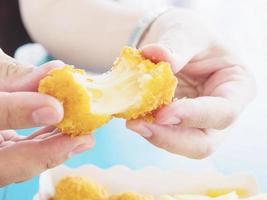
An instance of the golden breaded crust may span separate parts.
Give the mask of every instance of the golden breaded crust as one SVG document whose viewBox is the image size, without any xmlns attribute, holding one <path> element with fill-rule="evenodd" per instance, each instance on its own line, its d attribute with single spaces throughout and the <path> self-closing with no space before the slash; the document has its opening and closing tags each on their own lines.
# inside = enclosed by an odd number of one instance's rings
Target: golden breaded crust
<svg viewBox="0 0 267 200">
<path fill-rule="evenodd" d="M 149 60 L 144 58 L 138 50 L 127 47 L 123 49 L 120 57 L 115 64 L 115 67 L 120 65 L 120 62 L 127 63 L 138 71 L 146 74 L 148 78 L 143 81 L 141 79 L 139 80 L 142 90 L 142 98 L 140 101 L 140 103 L 121 113 L 116 114 L 115 117 L 123 118 L 128 120 L 146 117 L 149 119 L 153 111 L 164 105 L 168 105 L 172 101 L 177 84 L 177 80 L 172 71 L 169 63 L 162 62 L 155 64 Z"/>
<path fill-rule="evenodd" d="M 152 112 L 164 105 L 169 104 L 173 98 L 177 84 L 177 78 L 173 75 L 170 64 L 163 62 L 155 64 L 149 60 L 144 58 L 138 50 L 127 47 L 126 46 L 122 51 L 120 56 L 114 64 L 112 70 L 116 76 L 121 73 L 129 72 L 130 76 L 128 82 L 134 82 L 134 87 L 138 94 L 139 100 L 133 105 L 120 112 L 111 114 L 96 113 L 92 113 L 90 101 L 94 99 L 94 94 L 104 92 L 100 90 L 87 87 L 91 84 L 89 79 L 86 83 L 79 81 L 76 75 L 86 76 L 85 71 L 75 69 L 71 66 L 67 66 L 51 71 L 51 73 L 40 82 L 39 88 L 39 92 L 53 96 L 63 103 L 64 111 L 64 119 L 57 126 L 61 131 L 72 136 L 87 134 L 105 124 L 114 117 L 123 118 L 128 120 L 132 119 L 143 118 L 151 120 L 153 119 Z M 123 88 L 126 80 L 122 80 L 124 81 L 119 87 Z M 118 91 L 118 85 L 112 89 Z M 127 98 L 130 100 L 131 96 Z M 112 107 L 113 105 L 108 106 Z"/>
<path fill-rule="evenodd" d="M 76 80 L 74 74 L 84 74 L 83 70 L 74 69 L 70 66 L 65 66 L 65 67 L 53 70 L 49 75 L 40 82 L 39 88 L 39 92 L 50 95 L 58 99 L 63 104 L 64 112 L 64 119 L 56 126 L 64 133 L 66 133 L 72 136 L 76 136 L 81 135 L 88 134 L 92 131 L 100 127 L 111 119 L 111 116 L 107 115 L 95 115 L 90 112 L 90 97 L 87 90 L 85 86 Z"/>
<path fill-rule="evenodd" d="M 107 194 L 106 190 L 98 185 L 80 177 L 65 177 L 58 182 L 56 186 L 55 195 L 52 200 L 104 200 L 108 197 Z"/>
<path fill-rule="evenodd" d="M 243 198 L 249 196 L 249 191 L 247 189 L 241 188 L 215 188 L 213 189 L 209 189 L 207 192 L 207 196 L 212 197 L 217 197 L 225 195 L 230 193 L 235 192 L 238 196 Z"/>
<path fill-rule="evenodd" d="M 125 192 L 127 193 L 123 193 L 118 195 L 113 195 L 108 198 L 108 200 L 151 200 L 155 199 L 151 196 L 145 196 L 137 194 L 130 192 Z"/>
<path fill-rule="evenodd" d="M 57 183 L 54 196 L 51 200 L 154 200 L 154 197 L 151 195 L 144 195 L 136 193 L 130 192 L 126 192 L 119 194 L 109 195 L 107 191 L 101 186 L 93 182 L 91 182 L 84 178 L 80 177 L 64 177 Z M 249 197 L 248 198 L 242 197 L 243 193 L 239 194 L 236 191 L 228 189 L 230 190 L 216 190 L 216 192 L 209 195 L 195 194 L 188 194 L 168 195 L 168 194 L 160 196 L 159 200 L 237 200 L 241 199 L 248 200 L 267 200 L 267 195 L 265 194 Z"/>
</svg>

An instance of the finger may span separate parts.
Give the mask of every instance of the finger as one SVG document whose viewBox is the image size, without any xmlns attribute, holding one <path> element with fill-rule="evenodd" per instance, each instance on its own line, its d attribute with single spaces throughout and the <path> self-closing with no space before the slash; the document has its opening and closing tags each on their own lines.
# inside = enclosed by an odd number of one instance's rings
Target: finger
<svg viewBox="0 0 267 200">
<path fill-rule="evenodd" d="M 0 90 L 3 91 L 9 92 L 14 91 L 36 91 L 39 82 L 51 69 L 65 65 L 62 61 L 52 61 L 43 65 L 43 66 L 36 68 L 30 65 L 26 65 L 21 63 L 19 63 L 13 58 L 7 55 L 0 49 L 0 78 L 3 80 L 0 85 Z"/>
<path fill-rule="evenodd" d="M 47 125 L 52 125 L 60 122 L 63 117 L 63 109 L 61 103 L 54 98 L 47 95 L 36 93 L 22 92 L 17 93 L 0 93 L 0 130 L 7 129 L 13 129 L 35 127 Z"/>
<path fill-rule="evenodd" d="M 169 105 L 162 108 L 156 115 L 156 123 L 163 125 L 172 125 L 179 124 L 184 127 L 189 127 L 207 129 L 217 129 L 219 130 L 224 129 L 231 125 L 235 120 L 237 116 L 237 111 L 233 104 L 228 100 L 223 98 L 217 97 L 201 97 L 193 99 L 184 99 L 178 100 Z"/>
<path fill-rule="evenodd" d="M 0 186 L 28 179 L 34 176 L 39 174 L 45 170 L 56 166 L 62 163 L 71 156 L 83 151 L 90 149 L 94 145 L 94 141 L 91 135 L 79 137 L 72 138 L 66 135 L 60 134 L 50 138 L 39 141 L 23 141 L 4 148 L 0 150 L 0 170 L 6 173 L 1 173 L 0 178 Z"/>
<path fill-rule="evenodd" d="M 14 135 L 12 134 L 16 134 L 17 133 L 13 130 L 2 130 L 4 131 L 0 131 L 0 143 L 1 143 L 5 142 L 7 137 L 6 138 L 7 133 L 9 135 L 10 134 Z"/>
<path fill-rule="evenodd" d="M 15 144 L 17 143 L 14 141 L 4 141 L 4 142 L 0 144 L 0 148 L 4 148 Z"/>
<path fill-rule="evenodd" d="M 19 77 L 16 76 L 16 81 L 13 81 L 14 77 L 11 77 L 11 84 L 8 88 L 9 93 L 10 92 L 12 92 L 17 91 L 15 92 L 22 91 L 37 91 L 37 90 L 40 80 L 46 76 L 47 76 L 48 72 L 57 67 L 61 67 L 65 65 L 62 61 L 51 61 L 39 67 L 35 68 L 32 67 L 31 70 L 27 69 L 26 71 L 21 67 L 19 75 Z"/>
<path fill-rule="evenodd" d="M 152 44 L 147 51 L 153 51 L 157 48 L 165 53 L 156 55 L 165 56 L 163 61 L 167 61 L 172 64 L 173 70 L 176 73 L 182 69 L 191 59 L 209 47 L 211 42 L 213 39 L 211 34 L 207 25 L 203 23 L 199 16 L 195 16 L 192 12 L 185 11 L 180 9 L 174 9 L 170 11 L 159 17 L 149 30 L 141 44 L 141 47 L 146 48 L 145 46 Z M 145 52 L 144 55 L 151 55 L 151 53 Z M 172 54 L 171 58 L 168 56 Z"/>
<path fill-rule="evenodd" d="M 146 139 L 151 143 L 160 148 L 162 148 L 170 152 L 192 158 L 199 159 L 204 158 L 210 155 L 214 150 L 221 140 L 222 136 L 210 133 L 207 133 L 199 129 L 193 128 L 184 128 L 176 126 L 167 126 L 152 124 L 147 123 L 142 120 L 136 120 L 127 122 L 127 127 L 134 131 L 138 133 Z"/>
<path fill-rule="evenodd" d="M 54 136 L 58 134 L 62 134 L 61 133 L 59 129 L 54 129 L 53 131 L 44 133 L 39 135 L 34 138 L 34 140 L 39 140 L 48 138 Z"/>
<path fill-rule="evenodd" d="M 155 63 L 160 63 L 158 62 L 164 61 L 169 63 L 173 66 L 176 66 L 176 60 L 172 52 L 167 48 L 162 45 L 158 44 L 150 44 L 145 46 L 141 49 L 141 51 L 143 56 L 148 59 Z"/>
<path fill-rule="evenodd" d="M 41 128 L 30 135 L 26 137 L 28 138 L 25 139 L 29 140 L 33 139 L 37 137 L 46 133 L 48 133 L 52 132 L 56 129 L 58 129 L 54 126 L 47 126 L 42 128 Z"/>
<path fill-rule="evenodd" d="M 15 130 L 2 130 L 4 131 L 0 131 L 1 141 L 16 141 L 14 142 L 24 139 L 24 136 L 18 135 Z"/>
<path fill-rule="evenodd" d="M 211 74 L 218 71 L 223 69 L 232 67 L 236 65 L 237 65 L 238 62 L 237 59 L 227 55 L 228 56 L 214 57 L 198 61 L 191 62 L 187 64 L 186 68 L 183 69 L 183 73 L 190 74 L 191 76 L 200 77 L 207 77 Z"/>
<path fill-rule="evenodd" d="M 223 69 L 216 72 L 211 75 L 205 84 L 206 86 L 204 90 L 204 95 L 211 96 L 216 96 L 225 98 L 235 103 L 236 108 L 241 112 L 246 106 L 249 103 L 255 98 L 256 94 L 256 86 L 254 78 L 248 72 L 246 68 L 242 66 L 237 65 L 232 67 Z"/>
</svg>

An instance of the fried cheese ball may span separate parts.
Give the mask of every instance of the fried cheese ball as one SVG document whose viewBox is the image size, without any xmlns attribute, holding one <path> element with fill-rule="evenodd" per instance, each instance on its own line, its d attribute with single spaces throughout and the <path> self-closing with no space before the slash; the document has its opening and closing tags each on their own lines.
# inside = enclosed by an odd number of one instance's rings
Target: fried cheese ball
<svg viewBox="0 0 267 200">
<path fill-rule="evenodd" d="M 73 177 L 65 177 L 60 180 L 57 184 L 55 190 L 55 196 L 50 200 L 154 200 L 155 198 L 150 195 L 143 195 L 131 192 L 126 192 L 119 194 L 109 195 L 107 191 L 101 186 L 93 182 L 91 182 L 84 178 L 80 177 Z M 267 200 L 267 195 L 265 194 L 244 198 L 240 197 L 236 192 L 228 192 L 230 193 L 213 196 L 194 194 L 182 194 L 171 196 L 173 195 L 162 195 L 158 200 L 241 200 L 239 199 L 248 200 Z"/>
<path fill-rule="evenodd" d="M 201 195 L 177 195 L 173 198 L 175 198 L 175 200 L 239 200 L 239 199 L 238 195 L 234 192 L 232 193 L 231 193 L 224 195 L 216 197 L 212 198 L 214 197 L 212 197 Z M 167 200 L 166 198 L 165 200 Z"/>
<path fill-rule="evenodd" d="M 123 193 L 118 195 L 113 195 L 108 198 L 108 200 L 153 200 L 155 199 L 151 196 L 145 196 L 137 194 L 130 192 L 125 192 L 127 193 Z"/>
<path fill-rule="evenodd" d="M 108 198 L 107 191 L 106 193 L 105 189 L 98 185 L 94 183 L 88 181 L 88 180 L 81 177 L 65 177 L 58 182 L 56 186 L 55 193 L 53 200 L 104 200 Z"/>
<path fill-rule="evenodd" d="M 243 198 L 248 196 L 249 195 L 249 191 L 247 189 L 243 188 L 220 188 L 216 189 L 210 189 L 207 191 L 207 195 L 211 197 L 217 197 L 225 195 L 233 192 L 237 194 L 239 197 Z"/>
<path fill-rule="evenodd" d="M 51 71 L 48 76 L 41 80 L 39 87 L 39 92 L 53 96 L 63 103 L 64 111 L 64 119 L 56 126 L 63 132 L 72 136 L 88 134 L 108 122 L 114 117 L 123 118 L 128 120 L 140 118 L 152 119 L 152 113 L 158 108 L 171 102 L 173 98 L 177 84 L 177 80 L 172 72 L 170 64 L 163 62 L 155 64 L 142 56 L 139 50 L 128 47 L 125 47 L 122 51 L 120 56 L 115 62 L 110 72 L 100 75 L 89 75 L 84 70 L 76 69 L 71 66 L 66 66 L 62 68 L 58 68 Z"/>
</svg>

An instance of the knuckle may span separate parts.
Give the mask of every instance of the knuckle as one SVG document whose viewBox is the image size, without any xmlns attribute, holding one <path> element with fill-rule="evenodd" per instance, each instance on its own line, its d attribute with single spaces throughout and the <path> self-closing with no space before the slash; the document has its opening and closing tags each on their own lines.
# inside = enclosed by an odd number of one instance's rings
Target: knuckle
<svg viewBox="0 0 267 200">
<path fill-rule="evenodd" d="M 13 119 L 12 114 L 11 107 L 12 106 L 8 105 L 6 107 L 6 128 L 13 128 L 13 126 L 12 125 L 15 119 Z"/>
<path fill-rule="evenodd" d="M 160 148 L 162 148 L 168 151 L 171 151 L 172 147 L 171 149 L 172 146 L 166 139 L 158 137 L 156 134 L 153 134 L 151 138 L 148 140 L 155 145 Z"/>
<path fill-rule="evenodd" d="M 215 148 L 213 144 L 210 142 L 205 142 L 207 143 L 198 147 L 200 148 L 197 148 L 195 152 L 194 151 L 190 157 L 194 159 L 200 159 L 198 160 L 204 159 L 208 157 L 213 153 L 215 152 Z"/>
<path fill-rule="evenodd" d="M 159 142 L 159 145 L 158 146 L 170 152 L 171 152 L 175 151 L 173 149 L 173 145 L 168 141 L 163 141 Z"/>
<path fill-rule="evenodd" d="M 12 106 L 10 102 L 12 102 L 13 101 L 9 101 L 9 95 L 10 94 L 6 93 L 0 96 L 2 97 L 0 101 L 1 106 L 0 108 L 1 116 L 0 125 L 0 129 L 9 129 L 14 127 L 12 125 L 14 120 L 12 118 L 12 110 L 11 108 Z"/>
<path fill-rule="evenodd" d="M 218 130 L 223 130 L 227 128 L 233 124 L 236 120 L 238 116 L 238 115 L 234 108 L 229 108 L 229 110 L 225 112 L 224 118 L 222 120 L 221 119 L 219 124 L 218 122 L 218 126 L 215 128 Z"/>
<path fill-rule="evenodd" d="M 33 68 L 29 66 L 25 66 L 20 64 L 14 60 L 13 59 L 9 59 L 7 60 L 3 59 L 0 63 L 0 78 L 14 78 L 14 76 L 18 76 L 26 74 L 32 71 L 33 69 Z"/>
<path fill-rule="evenodd" d="M 42 140 L 38 142 L 40 147 L 42 156 L 41 163 L 43 169 L 45 170 L 53 168 L 63 163 L 65 159 L 62 159 L 61 156 L 60 152 L 55 154 L 55 152 L 56 152 L 54 148 L 50 146 L 48 146 L 45 140 Z"/>
<path fill-rule="evenodd" d="M 151 138 L 148 139 L 149 142 L 156 146 L 169 152 L 177 154 L 177 150 L 176 145 L 177 145 L 175 140 L 171 140 L 171 138 L 162 136 L 162 132 L 161 134 L 156 134 L 155 131 Z"/>
<path fill-rule="evenodd" d="M 0 73 L 2 78 L 8 78 L 17 73 L 19 69 L 16 63 L 14 62 L 1 62 L 0 66 L 1 65 L 2 66 L 1 69 L 1 73 Z"/>
<path fill-rule="evenodd" d="M 55 167 L 61 164 L 62 162 L 55 157 L 55 155 L 51 156 L 50 155 L 46 161 L 46 166 L 45 164 L 46 169 L 50 169 Z"/>
</svg>

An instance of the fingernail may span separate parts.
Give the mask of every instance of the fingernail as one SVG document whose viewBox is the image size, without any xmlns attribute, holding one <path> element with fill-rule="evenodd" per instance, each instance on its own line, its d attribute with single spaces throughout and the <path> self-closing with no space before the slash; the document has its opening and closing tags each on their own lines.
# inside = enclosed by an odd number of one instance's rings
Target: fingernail
<svg viewBox="0 0 267 200">
<path fill-rule="evenodd" d="M 91 144 L 82 144 L 80 145 L 73 150 L 69 153 L 69 157 L 71 157 L 78 154 L 83 152 L 92 148 L 93 145 Z"/>
<path fill-rule="evenodd" d="M 57 123 L 61 120 L 61 116 L 58 111 L 54 108 L 50 107 L 43 107 L 45 108 L 41 108 L 33 112 L 32 115 L 33 121 L 34 121 L 36 125 L 52 125 Z"/>
<path fill-rule="evenodd" d="M 162 125 L 177 125 L 181 123 L 181 120 L 178 118 L 174 116 L 161 120 L 159 120 L 156 122 Z"/>
<path fill-rule="evenodd" d="M 140 125 L 140 126 L 136 128 L 137 130 L 135 131 L 145 138 L 149 138 L 152 137 L 153 133 L 146 125 Z"/>
</svg>

